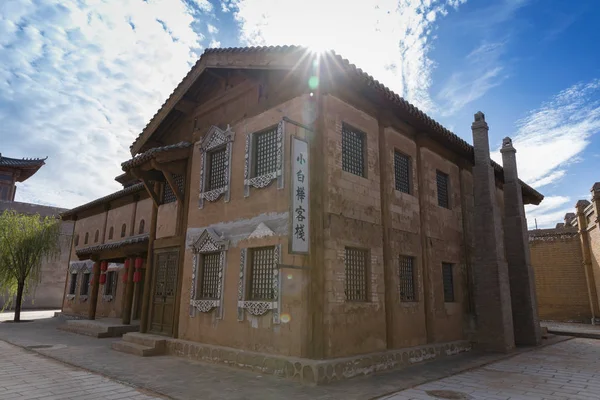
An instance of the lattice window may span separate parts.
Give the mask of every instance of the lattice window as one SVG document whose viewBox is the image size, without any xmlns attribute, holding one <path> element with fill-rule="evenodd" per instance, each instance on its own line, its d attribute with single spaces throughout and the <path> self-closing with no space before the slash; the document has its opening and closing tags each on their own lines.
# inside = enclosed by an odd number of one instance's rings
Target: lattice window
<svg viewBox="0 0 600 400">
<path fill-rule="evenodd" d="M 346 300 L 351 301 L 367 301 L 367 273 L 368 251 L 361 249 L 347 247 L 345 250 L 345 292 Z"/>
<path fill-rule="evenodd" d="M 414 261 L 414 257 L 399 255 L 399 290 L 400 300 L 403 302 L 412 302 L 416 301 L 415 278 Z"/>
<path fill-rule="evenodd" d="M 227 155 L 226 146 L 209 152 L 207 155 L 209 162 L 209 169 L 208 173 L 207 190 L 212 190 L 220 188 L 225 187 L 227 183 Z"/>
<path fill-rule="evenodd" d="M 365 175 L 365 158 L 364 154 L 365 148 L 365 134 L 344 124 L 342 127 L 342 170 L 364 177 Z"/>
<path fill-rule="evenodd" d="M 406 193 L 410 193 L 410 157 L 402 153 L 396 151 L 394 154 L 394 167 L 395 185 L 395 189 L 401 192 Z"/>
<path fill-rule="evenodd" d="M 67 293 L 70 295 L 74 295 L 76 294 L 76 290 L 78 274 L 76 273 L 71 273 L 70 276 L 69 292 Z"/>
<path fill-rule="evenodd" d="M 221 252 L 216 252 L 214 253 L 209 253 L 201 255 L 202 261 L 201 276 L 199 282 L 199 286 L 197 294 L 197 299 L 218 299 L 220 295 L 221 273 Z"/>
<path fill-rule="evenodd" d="M 446 302 L 454 302 L 455 300 L 454 286 L 453 275 L 453 264 L 449 263 L 442 263 L 442 276 L 443 280 L 444 300 Z"/>
<path fill-rule="evenodd" d="M 177 199 L 170 185 L 166 181 L 164 185 L 163 196 L 163 204 L 171 203 L 177 201 Z M 173 174 L 173 179 L 180 192 L 183 193 L 184 185 L 184 179 L 183 175 L 177 174 Z"/>
<path fill-rule="evenodd" d="M 441 171 L 436 171 L 437 189 L 438 205 L 445 208 L 450 208 L 449 199 L 449 176 Z"/>
<path fill-rule="evenodd" d="M 113 296 L 116 294 L 116 290 L 117 284 L 118 278 L 117 280 L 118 275 L 116 271 L 111 271 L 107 272 L 106 282 L 104 288 L 104 295 L 108 295 Z"/>
<path fill-rule="evenodd" d="M 276 172 L 277 168 L 277 149 L 278 145 L 277 130 L 277 126 L 271 129 L 254 135 L 255 162 L 253 168 L 253 177 L 260 176 Z"/>
<path fill-rule="evenodd" d="M 81 287 L 80 291 L 80 295 L 83 296 L 87 296 L 89 291 L 90 277 L 91 274 L 86 272 L 86 273 L 83 274 L 82 279 Z"/>
<path fill-rule="evenodd" d="M 263 248 L 259 248 L 251 249 L 249 295 L 249 300 L 272 300 L 274 297 L 273 282 L 273 274 L 275 250 L 275 247 L 265 247 Z"/>
</svg>

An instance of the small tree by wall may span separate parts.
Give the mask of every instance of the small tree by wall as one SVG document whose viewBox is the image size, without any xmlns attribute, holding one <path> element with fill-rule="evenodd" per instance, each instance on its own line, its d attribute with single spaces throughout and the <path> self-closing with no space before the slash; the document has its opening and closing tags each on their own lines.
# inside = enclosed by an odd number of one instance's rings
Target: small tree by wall
<svg viewBox="0 0 600 400">
<path fill-rule="evenodd" d="M 0 291 L 9 293 L 9 299 L 15 298 L 15 312 L 14 321 L 19 323 L 21 309 L 24 293 L 34 289 L 39 281 L 42 262 L 43 258 L 52 258 L 60 255 L 60 222 L 56 218 L 48 217 L 42 218 L 38 215 L 26 215 L 7 210 L 0 214 Z"/>
</svg>

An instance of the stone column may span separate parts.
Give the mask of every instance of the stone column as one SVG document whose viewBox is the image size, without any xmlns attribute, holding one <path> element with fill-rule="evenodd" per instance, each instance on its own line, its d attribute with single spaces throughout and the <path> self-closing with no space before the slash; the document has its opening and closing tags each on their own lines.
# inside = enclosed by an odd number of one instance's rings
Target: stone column
<svg viewBox="0 0 600 400">
<path fill-rule="evenodd" d="M 473 233 L 474 237 L 473 272 L 475 310 L 477 322 L 477 332 L 475 336 L 475 346 L 488 351 L 508 352 L 514 349 L 514 338 L 508 269 L 505 257 L 500 213 L 496 197 L 495 177 L 490 158 L 488 128 L 483 112 L 477 112 L 472 127 L 475 164 L 473 168 L 474 204 L 474 220 Z"/>
<path fill-rule="evenodd" d="M 133 301 L 134 289 L 134 284 L 133 280 L 135 259 L 133 258 L 128 258 L 129 264 L 128 270 L 124 271 L 127 275 L 127 279 L 125 293 L 125 298 L 122 304 L 122 323 L 125 325 L 129 325 L 131 322 L 132 305 Z"/>
<path fill-rule="evenodd" d="M 541 333 L 538 315 L 534 273 L 531 265 L 527 226 L 522 195 L 522 189 L 518 177 L 516 158 L 516 150 L 513 146 L 511 138 L 507 137 L 503 140 L 501 151 L 504 174 L 504 184 L 503 188 L 504 200 L 504 238 L 506 257 L 508 265 L 515 343 L 519 345 L 539 345 L 541 341 Z"/>
<path fill-rule="evenodd" d="M 579 237 L 582 251 L 583 265 L 586 281 L 586 286 L 588 290 L 588 296 L 590 304 L 591 318 L 591 323 L 595 325 L 596 318 L 600 316 L 599 300 L 595 280 L 589 240 L 587 219 L 585 213 L 585 211 L 590 204 L 587 200 L 579 200 L 576 205 L 577 214 L 576 214 Z"/>
</svg>

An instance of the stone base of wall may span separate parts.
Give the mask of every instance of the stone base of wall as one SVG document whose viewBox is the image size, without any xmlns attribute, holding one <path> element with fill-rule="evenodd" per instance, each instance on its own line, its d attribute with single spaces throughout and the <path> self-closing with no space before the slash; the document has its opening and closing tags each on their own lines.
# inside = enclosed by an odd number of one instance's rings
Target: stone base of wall
<svg viewBox="0 0 600 400">
<path fill-rule="evenodd" d="M 315 360 L 303 358 L 288 357 L 252 352 L 231 348 L 175 339 L 167 339 L 166 348 L 166 354 L 185 357 L 194 360 L 228 365 L 265 374 L 270 374 L 291 379 L 313 385 L 319 385 L 407 366 L 425 361 L 457 354 L 471 350 L 471 344 L 467 341 L 460 341 L 422 346 L 327 360 Z"/>
</svg>

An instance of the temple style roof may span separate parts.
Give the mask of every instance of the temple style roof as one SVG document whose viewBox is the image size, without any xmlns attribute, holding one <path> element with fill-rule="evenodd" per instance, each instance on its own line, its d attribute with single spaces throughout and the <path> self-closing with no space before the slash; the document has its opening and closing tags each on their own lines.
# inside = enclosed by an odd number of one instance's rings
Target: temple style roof
<svg viewBox="0 0 600 400">
<path fill-rule="evenodd" d="M 76 214 L 94 207 L 105 203 L 110 201 L 115 200 L 128 195 L 144 191 L 144 187 L 143 183 L 138 183 L 103 197 L 94 200 L 90 202 L 74 208 L 67 211 L 61 214 L 61 218 L 64 220 L 68 220 L 73 218 Z"/>
<path fill-rule="evenodd" d="M 78 257 L 85 256 L 97 253 L 108 250 L 113 250 L 121 248 L 130 245 L 147 242 L 149 239 L 149 234 L 139 235 L 130 237 L 119 241 L 108 243 L 98 245 L 90 246 L 76 250 L 76 254 Z"/>
<path fill-rule="evenodd" d="M 7 157 L 3 156 L 0 152 L 0 168 L 6 168 L 10 169 L 19 170 L 20 172 L 16 177 L 16 182 L 23 182 L 37 172 L 45 163 L 47 157 L 42 159 L 38 158 L 33 158 L 29 159 L 25 158 L 20 159 Z"/>
<path fill-rule="evenodd" d="M 187 92 L 207 68 L 255 68 L 279 70 L 292 69 L 304 61 L 309 61 L 310 50 L 300 46 L 268 46 L 264 47 L 218 48 L 207 48 L 199 59 L 138 136 L 130 147 L 133 156 L 138 152 L 175 108 Z M 384 85 L 344 58 L 333 51 L 327 51 L 321 55 L 320 62 L 326 64 L 329 73 L 334 74 L 346 84 L 357 87 L 363 93 L 368 93 L 372 100 L 391 108 L 394 115 L 429 134 L 441 144 L 474 163 L 474 150 L 472 146 Z M 539 204 L 544 196 L 520 180 L 524 197 L 528 203 Z M 238 60 L 216 59 L 219 55 L 231 56 L 248 54 L 247 61 Z M 500 181 L 504 181 L 503 168 L 492 160 L 496 176 Z M 264 57 L 265 61 L 260 61 L 258 56 Z"/>
<path fill-rule="evenodd" d="M 189 148 L 191 145 L 191 143 L 183 141 L 178 143 L 170 145 L 160 147 L 156 147 L 146 151 L 121 164 L 123 170 L 126 171 L 132 168 L 142 164 L 154 158 L 158 155 L 164 153 Z"/>
</svg>

